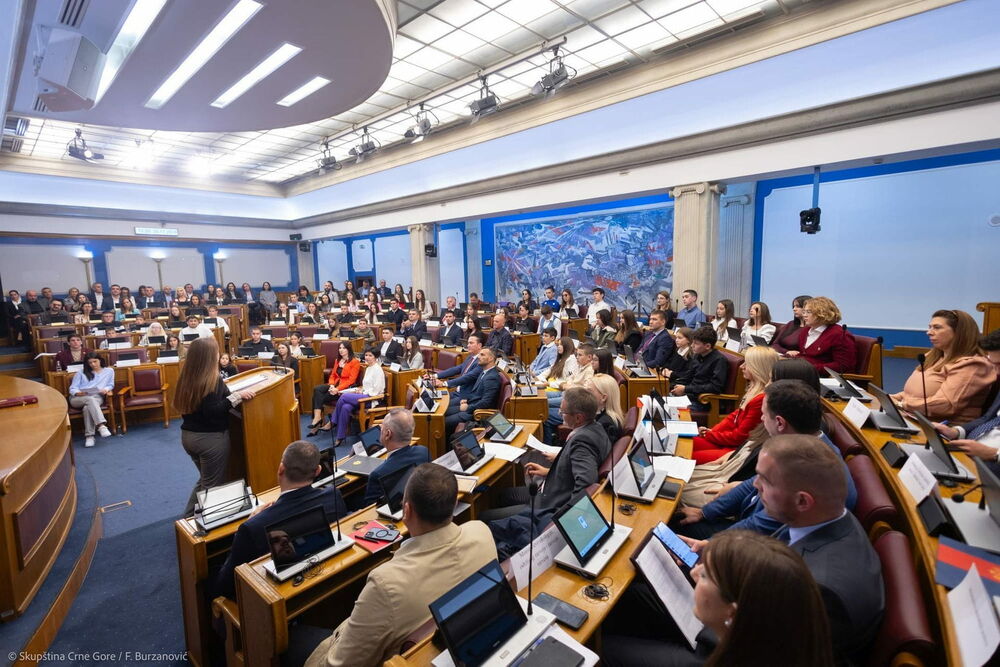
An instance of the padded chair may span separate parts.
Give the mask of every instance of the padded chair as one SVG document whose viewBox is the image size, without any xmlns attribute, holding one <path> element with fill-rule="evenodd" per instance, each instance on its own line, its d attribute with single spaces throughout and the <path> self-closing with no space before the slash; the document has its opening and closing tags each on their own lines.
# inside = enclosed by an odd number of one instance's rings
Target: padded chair
<svg viewBox="0 0 1000 667">
<path fill-rule="evenodd" d="M 622 435 L 632 437 L 638 422 L 638 409 L 636 406 L 632 406 L 626 413 L 623 428 Z"/>
<path fill-rule="evenodd" d="M 427 334 L 420 338 L 428 338 L 436 343 L 440 341 L 440 334 L 439 334 L 441 327 L 437 326 L 433 326 L 427 325 Z"/>
<path fill-rule="evenodd" d="M 324 372 L 324 382 L 328 381 L 332 367 L 337 359 L 340 340 L 324 340 L 320 342 L 318 354 L 326 358 L 326 362 Z"/>
<path fill-rule="evenodd" d="M 43 345 L 43 352 L 55 354 L 61 352 L 66 348 L 65 340 L 56 338 L 57 339 L 49 339 L 42 341 Z"/>
<path fill-rule="evenodd" d="M 843 377 L 866 386 L 870 382 L 883 387 L 882 360 L 883 337 L 874 338 L 851 334 L 854 336 L 856 352 L 856 365 L 853 373 L 844 373 Z"/>
<path fill-rule="evenodd" d="M 709 411 L 703 418 L 700 413 L 692 412 L 692 418 L 701 425 L 713 426 L 719 422 L 724 415 L 734 408 L 746 390 L 746 381 L 739 369 L 744 360 L 743 355 L 724 349 L 718 351 L 725 357 L 727 364 L 727 381 L 722 393 L 716 394 L 707 393 L 699 395 L 699 401 L 709 405 Z M 706 424 L 700 424 L 703 420 Z"/>
<path fill-rule="evenodd" d="M 390 378 L 386 376 L 385 381 L 386 391 L 382 394 L 361 399 L 360 398 L 357 419 L 359 425 L 362 432 L 370 427 L 376 416 L 381 414 L 375 410 L 378 408 L 378 403 L 387 403 L 391 400 L 389 394 Z M 358 377 L 363 377 L 363 373 Z"/>
<path fill-rule="evenodd" d="M 235 359 L 234 363 L 239 373 L 258 368 L 262 365 L 257 359 Z"/>
<path fill-rule="evenodd" d="M 473 420 L 480 421 L 485 419 L 497 412 L 504 413 L 508 403 L 513 394 L 513 386 L 507 373 L 499 372 L 501 385 L 498 398 L 497 406 L 494 408 L 474 410 L 473 415 Z M 460 433 L 465 430 L 467 423 L 463 422 L 456 426 L 455 433 Z"/>
<path fill-rule="evenodd" d="M 430 369 L 434 368 L 434 352 L 435 352 L 433 348 L 422 348 L 421 351 L 424 363 L 424 369 Z"/>
<path fill-rule="evenodd" d="M 882 622 L 866 663 L 872 667 L 888 665 L 895 667 L 943 664 L 944 659 L 932 633 L 926 610 L 930 602 L 923 598 L 921 582 L 917 575 L 909 541 L 902 532 L 890 531 L 881 535 L 873 545 L 880 558 L 885 591 L 885 610 Z"/>
<path fill-rule="evenodd" d="M 631 441 L 631 436 L 622 436 L 613 444 L 612 449 L 609 455 L 602 463 L 598 471 L 598 476 L 599 480 L 603 480 L 609 476 L 611 470 L 626 452 Z"/>
<path fill-rule="evenodd" d="M 437 358 L 436 369 L 440 371 L 449 369 L 459 364 L 459 357 L 461 353 L 455 350 L 441 349 L 443 350 L 438 350 Z"/>
<path fill-rule="evenodd" d="M 305 338 L 311 338 L 320 327 L 317 325 L 297 325 L 296 330 Z"/>
<path fill-rule="evenodd" d="M 899 522 L 898 512 L 869 456 L 862 455 L 851 458 L 847 465 L 858 492 L 857 503 L 853 512 L 873 541 L 896 527 Z"/>
<path fill-rule="evenodd" d="M 630 408 L 628 401 L 627 380 L 623 373 L 616 367 L 612 367 L 613 378 L 619 383 L 619 389 L 621 406 L 622 412 L 627 412 Z"/>
<path fill-rule="evenodd" d="M 157 364 L 147 364 L 138 366 L 128 367 L 128 385 L 117 392 L 122 422 L 122 432 L 127 434 L 127 412 L 155 408 L 161 408 L 163 413 L 164 428 L 169 427 L 169 410 L 166 391 L 170 386 L 163 381 L 162 365 Z"/>
<path fill-rule="evenodd" d="M 841 420 L 828 412 L 823 415 L 824 431 L 833 443 L 840 451 L 844 459 L 847 460 L 855 456 L 866 453 L 865 449 L 855 438 Z"/>
<path fill-rule="evenodd" d="M 114 433 L 118 431 L 117 422 L 117 413 L 114 407 L 113 393 L 112 396 L 106 396 L 102 406 L 102 412 L 110 426 L 110 430 Z M 83 413 L 82 409 L 72 407 L 67 401 L 68 416 L 72 425 L 73 419 L 83 419 Z"/>
</svg>

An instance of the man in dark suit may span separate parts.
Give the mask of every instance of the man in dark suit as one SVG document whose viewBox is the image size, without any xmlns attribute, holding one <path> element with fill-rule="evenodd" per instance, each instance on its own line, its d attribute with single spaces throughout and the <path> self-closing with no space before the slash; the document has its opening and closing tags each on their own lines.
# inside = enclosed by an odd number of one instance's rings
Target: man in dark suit
<svg viewBox="0 0 1000 667">
<path fill-rule="evenodd" d="M 451 368 L 437 372 L 438 386 L 456 390 L 451 401 L 462 398 L 469 394 L 482 372 L 482 368 L 478 363 L 477 357 L 483 346 L 483 334 L 471 334 L 467 342 L 469 354 L 462 363 Z"/>
<path fill-rule="evenodd" d="M 674 384 L 670 393 L 675 396 L 686 394 L 691 402 L 691 409 L 695 411 L 707 411 L 709 407 L 699 402 L 698 395 L 705 393 L 721 393 L 726 384 L 728 373 L 726 358 L 715 347 L 717 336 L 715 330 L 710 327 L 701 327 L 692 333 L 691 350 L 691 359 L 686 369 L 679 373 L 670 376 Z"/>
<path fill-rule="evenodd" d="M 484 347 L 477 355 L 477 362 L 482 369 L 471 390 L 466 396 L 458 401 L 451 401 L 445 413 L 446 436 L 449 441 L 458 424 L 472 421 L 475 410 L 484 409 L 496 409 L 501 388 L 500 372 L 496 367 L 496 354 L 492 349 Z"/>
<path fill-rule="evenodd" d="M 454 321 L 460 322 L 464 320 L 465 314 L 463 310 L 458 306 L 456 298 L 453 296 L 447 296 L 445 307 L 441 310 L 442 319 L 445 314 L 450 312 L 454 317 Z"/>
<path fill-rule="evenodd" d="M 450 311 L 446 311 L 443 316 L 442 325 L 438 331 L 438 342 L 447 346 L 455 346 L 460 345 L 462 339 L 463 333 L 462 329 L 455 323 L 455 315 Z"/>
<path fill-rule="evenodd" d="M 235 593 L 235 568 L 269 552 L 269 547 L 265 531 L 266 526 L 317 506 L 322 506 L 330 520 L 346 515 L 347 510 L 339 489 L 334 484 L 324 489 L 314 489 L 311 485 L 321 470 L 319 452 L 314 443 L 299 439 L 286 447 L 277 471 L 278 483 L 281 493 L 276 500 L 269 504 L 260 506 L 251 517 L 240 526 L 235 535 L 230 552 L 216 579 L 216 593 L 232 598 Z"/>
<path fill-rule="evenodd" d="M 422 320 L 420 312 L 412 308 L 408 313 L 408 320 L 401 325 L 400 334 L 405 338 L 410 336 L 414 336 L 419 340 L 427 335 L 427 324 Z"/>
<path fill-rule="evenodd" d="M 385 462 L 373 471 L 369 476 L 361 508 L 377 502 L 383 494 L 379 480 L 403 469 L 430 462 L 430 453 L 424 445 L 411 445 L 414 427 L 413 412 L 404 408 L 392 408 L 381 423 L 380 441 L 387 451 Z"/>
<path fill-rule="evenodd" d="M 403 349 L 402 345 L 393 339 L 393 331 L 389 328 L 384 328 L 381 330 L 382 342 L 378 348 L 379 352 L 379 356 L 383 362 L 397 362 L 403 357 Z"/>
<path fill-rule="evenodd" d="M 20 338 L 22 344 L 30 344 L 30 326 L 28 318 L 29 311 L 17 290 L 10 290 L 8 294 L 9 298 L 4 304 L 5 314 L 7 321 L 14 335 L 13 338 Z"/>
<path fill-rule="evenodd" d="M 497 353 L 501 352 L 506 355 L 511 355 L 513 348 L 513 337 L 506 327 L 506 315 L 503 313 L 497 313 L 493 318 L 493 327 L 487 338 L 486 347 L 493 349 Z"/>
<path fill-rule="evenodd" d="M 47 312 L 44 313 L 41 318 L 41 323 L 47 325 L 55 323 L 62 323 L 70 321 L 70 315 L 63 309 L 63 303 L 61 299 L 53 298 L 50 301 L 50 306 Z"/>
<path fill-rule="evenodd" d="M 381 299 L 385 299 L 389 298 L 392 292 L 390 288 L 386 284 L 386 280 L 380 280 L 378 288 L 376 289 L 377 293 Z"/>
<path fill-rule="evenodd" d="M 599 468 L 611 452 L 612 445 L 603 427 L 595 420 L 599 409 L 596 397 L 584 387 L 571 387 L 563 393 L 561 410 L 565 424 L 572 430 L 560 452 L 552 457 L 550 467 L 531 461 L 525 465 L 526 480 L 532 477 L 545 482 L 536 500 L 536 529 L 542 529 L 556 512 L 574 499 L 589 486 L 597 482 Z M 500 492 L 500 508 L 486 511 L 479 516 L 481 520 L 488 522 L 498 544 L 498 549 L 510 555 L 527 545 L 530 521 L 530 496 L 526 487 L 516 487 Z"/>
<path fill-rule="evenodd" d="M 659 369 L 667 368 L 676 355 L 676 346 L 672 335 L 665 330 L 666 316 L 662 310 L 653 310 L 649 316 L 649 331 L 645 336 L 638 350 L 633 351 L 641 354 L 648 367 Z"/>
<path fill-rule="evenodd" d="M 113 310 L 114 307 L 111 301 L 110 295 L 105 294 L 103 291 L 103 285 L 99 281 L 92 284 L 92 291 L 89 297 L 95 311 Z"/>
</svg>

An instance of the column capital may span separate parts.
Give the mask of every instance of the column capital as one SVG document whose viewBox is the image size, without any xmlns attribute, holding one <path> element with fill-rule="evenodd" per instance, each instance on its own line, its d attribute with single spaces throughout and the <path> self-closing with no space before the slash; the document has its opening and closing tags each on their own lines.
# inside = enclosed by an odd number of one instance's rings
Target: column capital
<svg viewBox="0 0 1000 667">
<path fill-rule="evenodd" d="M 701 195 L 710 192 L 714 194 L 724 194 L 726 190 L 725 185 L 717 183 L 700 182 L 700 183 L 689 184 L 676 186 L 670 190 L 669 195 L 675 199 L 679 199 L 682 195 L 691 194 Z"/>
<path fill-rule="evenodd" d="M 434 228 L 434 225 L 430 223 L 420 223 L 422 224 L 409 225 L 407 229 L 409 233 L 432 232 Z"/>
</svg>

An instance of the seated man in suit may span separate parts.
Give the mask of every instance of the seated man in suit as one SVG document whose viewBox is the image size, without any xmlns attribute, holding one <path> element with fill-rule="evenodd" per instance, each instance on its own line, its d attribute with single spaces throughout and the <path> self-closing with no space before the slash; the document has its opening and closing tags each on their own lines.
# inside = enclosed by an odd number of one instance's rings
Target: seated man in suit
<svg viewBox="0 0 1000 667">
<path fill-rule="evenodd" d="M 718 531 L 731 528 L 750 530 L 769 536 L 781 526 L 781 522 L 767 514 L 756 486 L 756 476 L 752 476 L 730 488 L 726 487 L 715 499 L 702 507 L 681 507 L 675 515 L 681 519 L 675 529 L 676 533 L 705 540 Z M 821 431 L 822 417 L 821 399 L 814 389 L 801 380 L 784 379 L 773 382 L 766 388 L 763 403 L 763 423 L 769 435 L 796 434 L 812 435 L 823 441 L 840 459 L 848 491 L 845 505 L 848 510 L 853 510 L 857 500 L 857 490 L 839 448 Z"/>
<path fill-rule="evenodd" d="M 728 369 L 725 357 L 714 347 L 718 337 L 712 327 L 701 327 L 692 333 L 690 362 L 685 370 L 672 376 L 673 387 L 670 393 L 675 396 L 686 394 L 691 402 L 692 411 L 707 411 L 709 407 L 698 400 L 699 395 L 705 393 L 720 393 L 726 385 L 728 374 Z"/>
<path fill-rule="evenodd" d="M 458 306 L 456 298 L 453 296 L 447 296 L 445 306 L 441 311 L 442 321 L 445 313 L 451 313 L 454 317 L 454 321 L 460 322 L 464 321 L 465 315 L 464 311 Z"/>
<path fill-rule="evenodd" d="M 572 429 L 565 444 L 557 455 L 545 455 L 551 462 L 549 467 L 533 462 L 525 464 L 525 475 L 527 480 L 545 481 L 536 500 L 536 529 L 543 529 L 551 519 L 552 515 L 597 481 L 600 466 L 610 454 L 612 445 L 605 430 L 596 420 L 599 408 L 598 401 L 594 394 L 584 387 L 573 387 L 564 392 L 560 410 L 565 424 Z M 530 496 L 526 487 L 516 487 L 501 491 L 499 507 L 482 513 L 480 519 L 488 522 L 502 554 L 507 557 L 527 545 L 530 525 Z"/>
<path fill-rule="evenodd" d="M 274 347 L 271 341 L 262 338 L 262 329 L 258 326 L 253 326 L 250 331 L 251 338 L 247 341 L 244 341 L 241 347 L 245 347 L 252 348 L 253 354 L 257 354 L 260 352 L 274 352 Z"/>
<path fill-rule="evenodd" d="M 667 369 L 676 354 L 676 345 L 672 335 L 665 329 L 666 315 L 662 310 L 653 310 L 649 316 L 649 330 L 646 334 L 638 350 L 634 350 L 635 354 L 640 354 L 648 367 L 655 369 Z"/>
<path fill-rule="evenodd" d="M 449 442 L 458 424 L 472 421 L 475 410 L 484 409 L 496 409 L 501 389 L 500 371 L 496 367 L 496 354 L 492 349 L 485 347 L 477 354 L 477 362 L 483 370 L 473 385 L 471 391 L 457 401 L 451 400 L 445 414 L 446 438 Z"/>
<path fill-rule="evenodd" d="M 411 445 L 414 428 L 414 420 L 412 411 L 401 407 L 390 409 L 381 424 L 380 442 L 387 451 L 385 462 L 370 473 L 361 508 L 377 502 L 383 494 L 378 480 L 403 469 L 430 462 L 430 453 L 424 445 Z"/>
<path fill-rule="evenodd" d="M 412 308 L 408 313 L 408 320 L 402 324 L 400 331 L 400 335 L 404 337 L 415 336 L 419 340 L 427 336 L 427 326 L 421 317 L 420 311 Z"/>
<path fill-rule="evenodd" d="M 343 303 L 340 307 L 340 310 L 336 317 L 337 322 L 344 324 L 348 324 L 353 322 L 357 319 L 355 315 L 349 311 L 349 307 L 347 303 Z"/>
<path fill-rule="evenodd" d="M 440 465 L 426 463 L 416 467 L 407 482 L 403 499 L 403 520 L 410 537 L 400 545 L 391 559 L 371 571 L 349 617 L 316 647 L 306 662 L 306 667 L 376 667 L 399 652 L 406 637 L 431 618 L 428 605 L 497 556 L 489 531 L 482 522 L 473 520 L 458 526 L 451 521 L 458 493 L 455 475 Z"/>
<path fill-rule="evenodd" d="M 388 363 L 398 362 L 403 357 L 403 349 L 402 345 L 393 339 L 393 332 L 391 328 L 386 327 L 381 330 L 382 343 L 379 346 L 379 356 L 382 361 Z"/>
<path fill-rule="evenodd" d="M 952 426 L 935 422 L 935 428 L 943 435 L 952 440 L 949 444 L 971 455 L 982 459 L 995 475 L 1000 476 L 1000 392 L 999 391 L 981 417 L 961 426 Z M 986 353 L 987 357 L 1000 374 L 1000 328 L 981 338 L 980 346 Z"/>
<path fill-rule="evenodd" d="M 451 368 L 440 371 L 436 374 L 437 386 L 456 390 L 452 397 L 452 402 L 468 396 L 482 371 L 482 367 L 478 364 L 478 354 L 483 348 L 483 334 L 471 334 L 467 342 L 468 354 L 462 363 Z"/>
<path fill-rule="evenodd" d="M 535 375 L 539 375 L 550 368 L 556 361 L 558 354 L 556 347 L 556 341 L 558 337 L 558 331 L 551 327 L 542 331 L 542 345 L 539 350 L 537 355 L 530 365 L 530 369 Z"/>
<path fill-rule="evenodd" d="M 217 577 L 215 585 L 216 593 L 231 598 L 235 597 L 235 569 L 238 565 L 249 562 L 269 552 L 269 546 L 264 527 L 316 506 L 322 506 L 330 520 L 347 515 L 347 510 L 339 489 L 333 485 L 323 489 L 314 489 L 311 485 L 321 471 L 319 450 L 312 442 L 299 440 L 287 445 L 276 473 L 281 494 L 271 503 L 259 506 L 250 518 L 243 522 L 235 534 L 230 552 Z"/>
<path fill-rule="evenodd" d="M 464 332 L 455 322 L 455 316 L 453 311 L 446 310 L 443 315 L 442 324 L 438 331 L 438 342 L 447 346 L 457 346 L 461 344 Z"/>
<path fill-rule="evenodd" d="M 506 315 L 503 313 L 496 313 L 493 318 L 493 327 L 487 338 L 486 347 L 493 349 L 495 352 L 510 355 L 513 349 L 513 337 L 506 327 Z"/>
</svg>

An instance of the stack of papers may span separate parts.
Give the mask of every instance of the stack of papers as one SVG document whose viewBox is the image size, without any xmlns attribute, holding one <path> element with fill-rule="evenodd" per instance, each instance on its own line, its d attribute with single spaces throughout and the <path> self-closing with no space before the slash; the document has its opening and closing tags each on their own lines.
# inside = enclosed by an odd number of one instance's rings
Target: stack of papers
<svg viewBox="0 0 1000 667">
<path fill-rule="evenodd" d="M 690 479 L 696 464 L 695 460 L 669 455 L 664 456 L 658 456 L 653 458 L 653 470 L 665 472 L 668 477 L 681 480 L 686 483 Z"/>
<path fill-rule="evenodd" d="M 485 442 L 484 446 L 486 453 L 494 456 L 495 458 L 510 462 L 517 460 L 525 453 L 524 449 L 501 443 L 491 442 Z"/>
<path fill-rule="evenodd" d="M 548 454 L 557 454 L 561 451 L 560 447 L 548 445 L 540 441 L 533 435 L 529 434 L 526 445 L 529 447 Z"/>
</svg>

